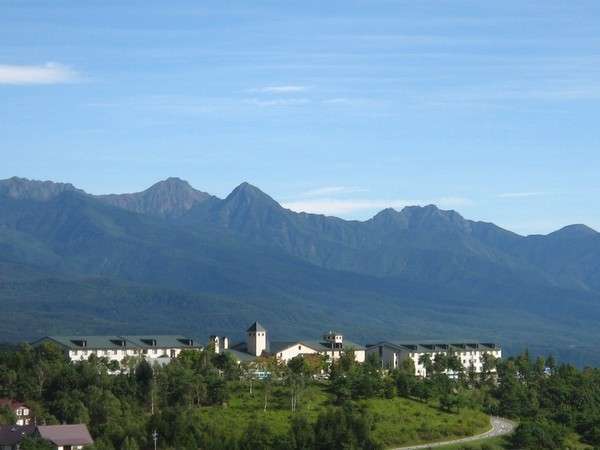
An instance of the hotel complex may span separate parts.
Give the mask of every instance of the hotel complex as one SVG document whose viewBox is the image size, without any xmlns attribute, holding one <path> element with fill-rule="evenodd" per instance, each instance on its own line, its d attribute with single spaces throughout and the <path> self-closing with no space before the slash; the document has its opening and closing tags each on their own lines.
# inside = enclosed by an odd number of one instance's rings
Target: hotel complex
<svg viewBox="0 0 600 450">
<path fill-rule="evenodd" d="M 217 354 L 228 354 L 239 363 L 245 362 L 250 363 L 261 357 L 274 357 L 284 363 L 300 355 L 322 355 L 329 361 L 336 361 L 343 353 L 352 351 L 357 362 L 364 362 L 367 357 L 375 357 L 384 369 L 394 369 L 399 367 L 407 360 L 411 360 L 417 376 L 427 376 L 426 359 L 434 361 L 437 355 L 451 355 L 457 357 L 465 370 L 480 374 L 484 369 L 484 361 L 486 357 L 501 358 L 502 354 L 500 345 L 493 343 L 454 342 L 450 343 L 413 343 L 382 341 L 376 344 L 364 346 L 346 340 L 341 333 L 330 331 L 317 340 L 298 340 L 278 341 L 270 340 L 268 330 L 258 322 L 254 322 L 246 331 L 246 340 L 231 345 L 228 337 L 210 336 L 209 343 Z M 153 364 L 164 365 L 178 356 L 181 351 L 189 349 L 198 350 L 204 348 L 189 337 L 174 335 L 151 335 L 129 336 L 47 336 L 31 344 L 40 345 L 46 342 L 51 342 L 61 347 L 72 362 L 86 360 L 93 355 L 123 364 L 130 358 L 142 358 Z"/>
</svg>

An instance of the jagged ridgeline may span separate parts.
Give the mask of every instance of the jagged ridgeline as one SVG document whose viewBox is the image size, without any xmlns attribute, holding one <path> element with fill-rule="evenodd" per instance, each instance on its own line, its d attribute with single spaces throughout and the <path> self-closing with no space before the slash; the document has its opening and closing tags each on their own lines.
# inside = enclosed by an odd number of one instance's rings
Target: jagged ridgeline
<svg viewBox="0 0 600 450">
<path fill-rule="evenodd" d="M 600 316 L 600 234 L 582 225 L 573 225 L 548 235 L 521 236 L 489 223 L 468 221 L 455 211 L 444 211 L 433 206 L 386 209 L 367 221 L 346 221 L 338 218 L 289 211 L 254 186 L 244 182 L 223 199 L 198 190 L 179 178 L 169 178 L 140 193 L 93 196 L 68 184 L 14 178 L 0 181 L 0 303 L 3 319 L 0 340 L 17 341 L 45 334 L 175 332 L 204 338 L 213 333 L 235 334 L 244 324 L 258 318 L 283 339 L 314 335 L 330 328 L 342 329 L 353 340 L 364 343 L 382 339 L 450 339 L 501 342 L 506 350 L 528 348 L 534 352 L 551 353 L 577 364 L 600 363 L 596 350 L 600 340 L 595 328 Z"/>
</svg>

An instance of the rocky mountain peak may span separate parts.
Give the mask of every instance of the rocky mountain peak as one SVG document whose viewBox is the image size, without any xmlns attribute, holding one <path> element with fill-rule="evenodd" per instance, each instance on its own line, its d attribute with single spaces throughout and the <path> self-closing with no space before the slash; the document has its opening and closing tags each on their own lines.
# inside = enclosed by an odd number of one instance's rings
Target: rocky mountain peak
<svg viewBox="0 0 600 450">
<path fill-rule="evenodd" d="M 99 196 L 102 201 L 135 212 L 163 217 L 176 217 L 180 216 L 196 205 L 213 197 L 205 192 L 196 190 L 186 181 L 176 177 L 171 177 L 156 183 L 144 191 L 135 193 L 125 194 L 114 194 Z"/>
<path fill-rule="evenodd" d="M 66 191 L 79 192 L 83 193 L 83 191 L 76 189 L 72 184 L 66 183 L 57 183 L 50 181 L 31 180 L 26 178 L 13 177 L 5 180 L 0 180 L 0 196 L 3 196 L 15 199 L 26 199 L 40 201 L 47 201 L 52 199 Z"/>
<path fill-rule="evenodd" d="M 230 193 L 225 200 L 228 204 L 237 205 L 235 206 L 253 205 L 265 207 L 271 206 L 272 207 L 280 207 L 280 205 L 271 197 L 255 186 L 247 182 L 243 182 Z"/>
</svg>

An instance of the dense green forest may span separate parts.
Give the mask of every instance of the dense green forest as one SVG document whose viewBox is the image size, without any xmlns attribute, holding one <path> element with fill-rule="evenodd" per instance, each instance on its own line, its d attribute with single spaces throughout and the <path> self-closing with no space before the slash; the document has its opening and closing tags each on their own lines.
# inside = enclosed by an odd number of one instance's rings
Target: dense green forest
<svg viewBox="0 0 600 450">
<path fill-rule="evenodd" d="M 59 348 L 49 344 L 34 348 L 26 345 L 13 349 L 3 349 L 0 354 L 0 396 L 24 400 L 32 409 L 39 423 L 86 423 L 95 439 L 95 448 L 100 450 L 153 448 L 152 434 L 156 431 L 159 449 L 379 449 L 422 442 L 442 441 L 483 432 L 489 428 L 488 413 L 513 419 L 520 424 L 512 436 L 494 444 L 471 444 L 471 448 L 556 448 L 600 446 L 600 369 L 579 370 L 569 365 L 557 365 L 551 357 L 532 360 L 527 353 L 505 360 L 486 359 L 482 375 L 458 370 L 458 377 L 451 379 L 443 372 L 460 367 L 452 356 L 423 361 L 430 367 L 428 379 L 414 377 L 414 367 L 407 365 L 392 371 L 382 370 L 374 358 L 358 365 L 350 352 L 331 366 L 318 357 L 297 357 L 284 366 L 275 359 L 261 358 L 252 366 L 239 365 L 226 355 L 218 355 L 211 351 L 186 351 L 165 367 L 152 367 L 144 361 L 130 360 L 125 368 L 93 356 L 88 362 L 70 363 Z M 14 419 L 7 410 L 1 410 L 0 423 L 9 423 Z M 256 376 L 256 369 L 271 376 L 259 380 Z M 36 443 L 27 442 L 26 448 L 38 448 Z"/>
</svg>

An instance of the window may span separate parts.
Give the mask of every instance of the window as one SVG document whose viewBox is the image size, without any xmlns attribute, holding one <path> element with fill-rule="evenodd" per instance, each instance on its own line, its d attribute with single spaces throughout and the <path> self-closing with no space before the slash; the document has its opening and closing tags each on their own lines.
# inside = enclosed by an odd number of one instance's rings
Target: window
<svg viewBox="0 0 600 450">
<path fill-rule="evenodd" d="M 299 345 L 298 348 L 298 350 L 301 350 L 301 345 Z"/>
</svg>

